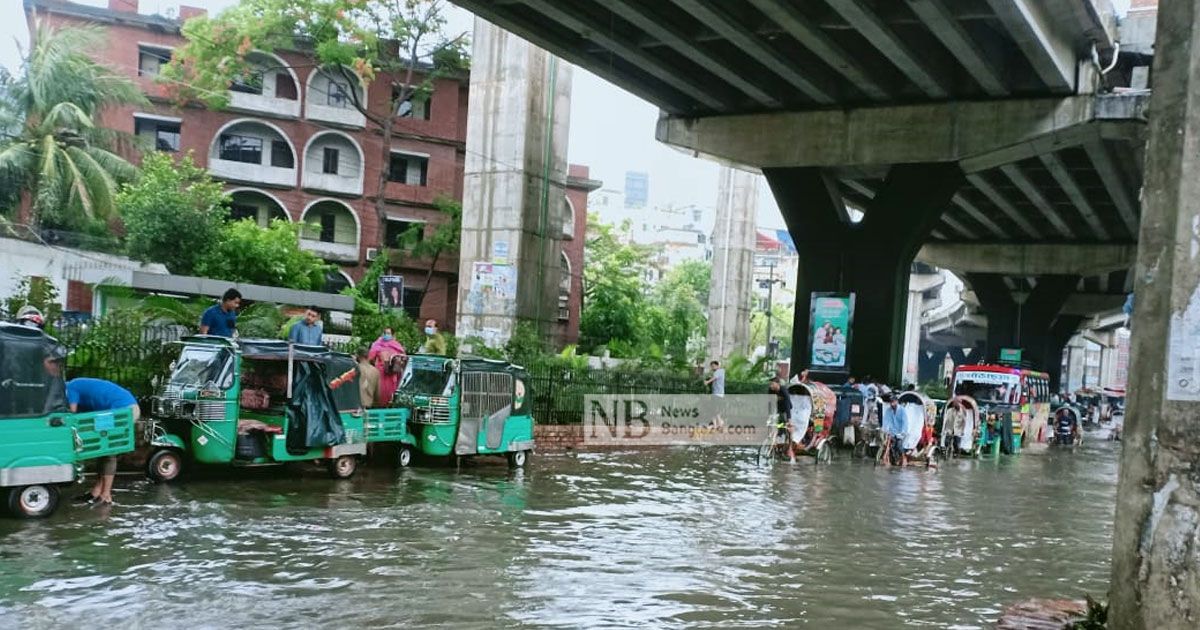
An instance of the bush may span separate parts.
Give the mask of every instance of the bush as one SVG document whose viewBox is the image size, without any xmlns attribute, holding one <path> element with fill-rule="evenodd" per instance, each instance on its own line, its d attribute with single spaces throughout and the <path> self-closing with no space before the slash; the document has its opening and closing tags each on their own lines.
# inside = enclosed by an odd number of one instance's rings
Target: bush
<svg viewBox="0 0 1200 630">
<path fill-rule="evenodd" d="M 299 248 L 299 227 L 281 219 L 272 220 L 269 228 L 264 229 L 251 219 L 245 219 L 224 225 L 219 243 L 196 265 L 196 273 L 205 277 L 304 290 L 319 291 L 324 287 L 326 275 L 332 268 L 315 255 Z"/>
</svg>

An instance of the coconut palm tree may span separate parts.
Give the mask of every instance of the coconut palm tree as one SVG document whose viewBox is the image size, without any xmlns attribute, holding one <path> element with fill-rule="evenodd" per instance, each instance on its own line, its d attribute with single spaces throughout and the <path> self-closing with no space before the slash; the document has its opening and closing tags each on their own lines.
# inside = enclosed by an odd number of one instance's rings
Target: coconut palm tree
<svg viewBox="0 0 1200 630">
<path fill-rule="evenodd" d="M 31 48 L 23 61 L 21 72 L 4 86 L 6 94 L 0 100 L 0 127 L 9 131 L 0 138 L 0 181 L 16 182 L 22 199 L 32 204 L 34 222 L 44 219 L 62 222 L 84 217 L 105 219 L 115 214 L 114 196 L 120 182 L 133 179 L 138 171 L 113 151 L 133 146 L 132 136 L 97 127 L 95 117 L 106 107 L 147 103 L 144 96 L 132 81 L 89 57 L 89 52 L 99 48 L 101 32 L 93 28 L 81 27 L 52 29 L 39 24 L 32 38 Z"/>
</svg>

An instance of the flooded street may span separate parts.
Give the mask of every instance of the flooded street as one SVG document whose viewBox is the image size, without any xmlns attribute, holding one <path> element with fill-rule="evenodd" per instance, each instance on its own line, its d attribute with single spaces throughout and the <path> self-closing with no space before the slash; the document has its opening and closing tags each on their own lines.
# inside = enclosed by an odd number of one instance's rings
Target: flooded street
<svg viewBox="0 0 1200 630">
<path fill-rule="evenodd" d="M 1024 598 L 1102 596 L 1107 587 L 1118 452 L 1113 443 L 1092 441 L 1076 451 L 952 463 L 939 471 L 878 469 L 844 455 L 833 464 L 757 467 L 751 450 L 684 450 L 535 456 L 528 471 L 509 474 L 502 465 L 455 470 L 370 468 L 351 481 L 331 481 L 316 471 L 281 480 L 284 470 L 256 471 L 250 478 L 197 480 L 161 487 L 128 476 L 118 479 L 117 508 L 64 507 L 47 522 L 0 521 L 0 628 L 125 624 L 129 627 L 331 627 L 451 624 L 456 627 L 744 627 L 785 626 L 885 628 L 907 625 L 941 628 L 985 628 L 1005 605 Z"/>
</svg>

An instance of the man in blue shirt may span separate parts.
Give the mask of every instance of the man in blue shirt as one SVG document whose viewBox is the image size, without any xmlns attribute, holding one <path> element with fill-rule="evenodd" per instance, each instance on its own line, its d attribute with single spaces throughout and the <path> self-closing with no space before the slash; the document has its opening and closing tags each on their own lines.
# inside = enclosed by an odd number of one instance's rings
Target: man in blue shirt
<svg viewBox="0 0 1200 630">
<path fill-rule="evenodd" d="M 294 343 L 305 345 L 321 345 L 323 329 L 319 310 L 314 306 L 309 306 L 302 320 L 293 324 L 289 331 L 288 340 Z"/>
<path fill-rule="evenodd" d="M 201 317 L 199 329 L 200 334 L 206 334 L 225 337 L 233 337 L 236 327 L 237 310 L 240 306 L 242 297 L 237 289 L 231 288 L 224 293 L 221 303 L 207 308 Z"/>
<path fill-rule="evenodd" d="M 129 391 L 109 381 L 91 378 L 76 378 L 66 383 L 67 397 L 71 413 L 125 410 L 131 408 L 135 424 L 140 418 L 140 410 L 134 397 Z M 112 504 L 112 488 L 116 473 L 117 459 L 113 455 L 99 459 L 98 478 L 90 492 L 78 497 L 79 501 L 89 503 Z"/>
</svg>

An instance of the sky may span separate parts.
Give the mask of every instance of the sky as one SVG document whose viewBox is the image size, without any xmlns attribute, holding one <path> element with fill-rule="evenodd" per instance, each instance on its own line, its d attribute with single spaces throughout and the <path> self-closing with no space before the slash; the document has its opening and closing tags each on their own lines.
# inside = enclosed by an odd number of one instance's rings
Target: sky
<svg viewBox="0 0 1200 630">
<path fill-rule="evenodd" d="M 651 205 L 696 205 L 707 207 L 715 206 L 718 168 L 713 162 L 684 154 L 656 141 L 653 137 L 659 109 L 649 103 L 578 67 L 574 70 L 568 157 L 570 162 L 590 166 L 592 178 L 604 181 L 606 188 L 623 188 L 625 171 L 641 171 L 649 174 Z M 19 47 L 28 41 L 21 0 L 0 0 L 0 64 L 15 71 L 20 59 Z M 784 224 L 764 180 L 759 186 L 758 223 L 762 228 L 783 228 Z M 179 0 L 140 0 L 141 13 L 169 13 L 178 11 Z M 471 29 L 472 19 L 470 14 L 453 6 L 448 28 L 453 32 Z M 202 7 L 214 12 L 233 4 L 238 0 L 185 0 L 184 4 Z M 1112 0 L 1120 15 L 1128 9 L 1130 0 Z M 74 0 L 82 4 L 105 6 L 108 0 Z"/>
</svg>

